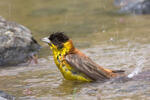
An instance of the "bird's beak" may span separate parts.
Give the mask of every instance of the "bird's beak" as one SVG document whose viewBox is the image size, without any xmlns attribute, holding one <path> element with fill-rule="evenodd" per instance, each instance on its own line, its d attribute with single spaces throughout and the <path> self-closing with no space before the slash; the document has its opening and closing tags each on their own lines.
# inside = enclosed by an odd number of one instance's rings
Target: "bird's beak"
<svg viewBox="0 0 150 100">
<path fill-rule="evenodd" d="M 45 37 L 40 40 L 46 43 L 51 44 L 51 41 L 47 38 L 49 37 Z"/>
</svg>

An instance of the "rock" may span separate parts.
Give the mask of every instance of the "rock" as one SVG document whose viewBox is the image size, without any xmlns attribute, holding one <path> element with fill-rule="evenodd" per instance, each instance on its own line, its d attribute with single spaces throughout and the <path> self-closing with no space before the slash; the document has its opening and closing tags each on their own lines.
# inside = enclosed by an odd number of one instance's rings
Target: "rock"
<svg viewBox="0 0 150 100">
<path fill-rule="evenodd" d="M 121 8 L 119 12 L 121 13 L 125 13 L 140 14 L 150 14 L 150 0 L 115 0 L 115 4 L 116 6 L 120 6 Z"/>
<path fill-rule="evenodd" d="M 15 23 L 16 22 L 7 21 L 2 17 L 0 17 L 0 66 L 7 66 L 16 65 L 18 64 L 27 62 L 29 59 L 39 51 L 40 47 L 40 46 L 37 42 L 32 36 L 31 31 L 22 25 Z"/>
<path fill-rule="evenodd" d="M 14 98 L 13 96 L 6 93 L 2 91 L 0 91 L 0 100 L 15 100 L 15 96 Z"/>
</svg>

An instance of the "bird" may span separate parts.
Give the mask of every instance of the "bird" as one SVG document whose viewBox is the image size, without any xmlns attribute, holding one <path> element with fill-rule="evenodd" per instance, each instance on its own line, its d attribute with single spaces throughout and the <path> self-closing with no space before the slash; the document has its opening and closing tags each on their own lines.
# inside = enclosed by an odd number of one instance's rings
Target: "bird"
<svg viewBox="0 0 150 100">
<path fill-rule="evenodd" d="M 107 80 L 115 77 L 124 75 L 125 70 L 113 70 L 107 69 L 97 64 L 90 58 L 83 53 L 74 46 L 72 41 L 68 36 L 63 33 L 65 32 L 55 32 L 49 35 L 51 36 L 43 38 L 41 40 L 49 45 L 50 49 L 52 50 L 54 61 L 56 65 L 62 74 L 65 79 L 68 80 L 84 82 L 101 81 L 105 81 Z"/>
</svg>

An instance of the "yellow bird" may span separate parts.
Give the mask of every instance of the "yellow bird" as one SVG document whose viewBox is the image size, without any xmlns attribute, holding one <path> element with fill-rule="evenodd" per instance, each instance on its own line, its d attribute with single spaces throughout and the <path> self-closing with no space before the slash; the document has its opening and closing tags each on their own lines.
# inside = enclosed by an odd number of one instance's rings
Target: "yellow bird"
<svg viewBox="0 0 150 100">
<path fill-rule="evenodd" d="M 48 37 L 43 38 L 42 41 L 47 42 L 50 47 L 53 53 L 54 60 L 58 68 L 64 77 L 65 79 L 70 80 L 81 81 L 86 82 L 97 81 L 104 81 L 111 78 L 119 76 L 124 74 L 124 71 L 120 70 L 113 71 L 109 69 L 106 69 L 100 66 L 94 62 L 88 57 L 76 48 L 74 46 L 71 39 L 62 32 L 57 32 L 52 34 Z"/>
</svg>

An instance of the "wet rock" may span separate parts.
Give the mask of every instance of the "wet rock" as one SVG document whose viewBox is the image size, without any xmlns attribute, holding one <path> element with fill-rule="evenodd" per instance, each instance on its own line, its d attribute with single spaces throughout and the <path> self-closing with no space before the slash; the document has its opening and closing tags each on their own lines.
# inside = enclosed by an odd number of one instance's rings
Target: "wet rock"
<svg viewBox="0 0 150 100">
<path fill-rule="evenodd" d="M 7 21 L 2 17 L 0 17 L 0 66 L 6 66 L 15 65 L 26 62 L 30 59 L 31 59 L 31 57 L 37 53 L 40 48 L 40 46 L 32 36 L 31 31 L 22 25 L 15 23 L 16 22 Z"/>
<path fill-rule="evenodd" d="M 122 13 L 126 13 L 141 14 L 150 14 L 150 0 L 115 0 L 115 4 L 116 6 L 120 6 L 121 8 L 119 12 Z"/>
<path fill-rule="evenodd" d="M 6 93 L 2 91 L 0 91 L 0 100 L 15 100 L 15 96 L 14 98 L 13 96 Z"/>
</svg>

